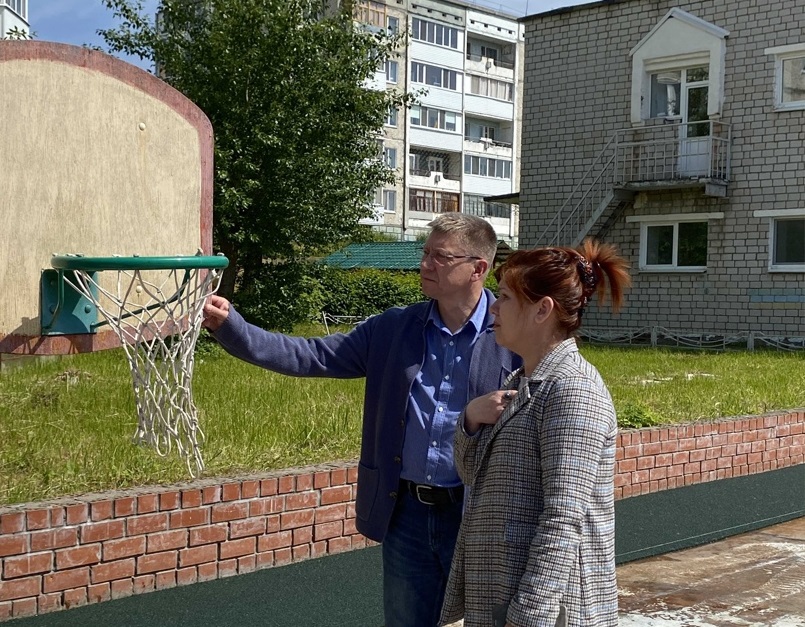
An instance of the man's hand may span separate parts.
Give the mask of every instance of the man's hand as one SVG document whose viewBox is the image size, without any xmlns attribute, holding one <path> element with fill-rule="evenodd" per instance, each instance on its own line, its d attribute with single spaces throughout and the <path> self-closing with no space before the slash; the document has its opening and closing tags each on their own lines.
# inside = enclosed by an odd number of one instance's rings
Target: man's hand
<svg viewBox="0 0 805 627">
<path fill-rule="evenodd" d="M 497 422 L 510 401 L 517 394 L 516 390 L 499 390 L 473 399 L 467 406 L 464 415 L 464 428 L 467 434 L 475 434 L 484 424 L 493 425 Z"/>
<path fill-rule="evenodd" d="M 203 311 L 203 319 L 202 326 L 212 331 L 216 331 L 228 317 L 230 308 L 230 302 L 226 299 L 216 295 L 212 295 L 204 306 Z"/>
</svg>

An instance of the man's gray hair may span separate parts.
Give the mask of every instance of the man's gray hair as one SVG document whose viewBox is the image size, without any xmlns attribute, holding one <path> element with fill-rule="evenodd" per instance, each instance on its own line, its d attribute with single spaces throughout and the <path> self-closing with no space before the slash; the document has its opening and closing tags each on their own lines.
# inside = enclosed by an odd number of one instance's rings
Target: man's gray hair
<svg viewBox="0 0 805 627">
<path fill-rule="evenodd" d="M 432 233 L 453 235 L 465 249 L 463 252 L 472 255 L 482 257 L 488 261 L 490 269 L 493 264 L 497 249 L 497 235 L 490 223 L 479 217 L 462 213 L 453 212 L 440 215 L 428 224 Z"/>
</svg>

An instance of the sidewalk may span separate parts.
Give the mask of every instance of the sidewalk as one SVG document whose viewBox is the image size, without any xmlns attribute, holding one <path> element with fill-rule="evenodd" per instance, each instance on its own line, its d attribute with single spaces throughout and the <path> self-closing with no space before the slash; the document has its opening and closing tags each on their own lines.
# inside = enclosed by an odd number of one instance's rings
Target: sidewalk
<svg viewBox="0 0 805 627">
<path fill-rule="evenodd" d="M 621 615 L 620 627 L 805 627 L 805 517 L 703 546 L 624 564 L 617 568 Z"/>
</svg>

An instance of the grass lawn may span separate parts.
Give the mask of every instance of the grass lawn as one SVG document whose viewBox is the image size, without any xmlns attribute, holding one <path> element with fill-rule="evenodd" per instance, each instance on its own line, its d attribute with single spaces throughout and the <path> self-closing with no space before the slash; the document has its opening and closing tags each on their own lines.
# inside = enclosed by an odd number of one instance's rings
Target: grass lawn
<svg viewBox="0 0 805 627">
<path fill-rule="evenodd" d="M 123 352 L 116 350 L 44 361 L 0 374 L 0 504 L 32 501 L 86 492 L 186 480 L 189 472 L 177 456 L 162 458 L 149 449 L 131 444 L 136 422 L 130 374 Z M 204 447 L 205 476 L 219 476 L 357 458 L 360 440 L 363 380 L 294 379 L 277 375 L 236 360 L 215 347 L 198 352 L 193 391 L 207 441 Z M 623 428 L 706 420 L 805 406 L 805 355 L 775 351 L 710 353 L 666 350 L 608 348 L 585 346 L 581 352 L 598 367 L 610 387 Z"/>
</svg>

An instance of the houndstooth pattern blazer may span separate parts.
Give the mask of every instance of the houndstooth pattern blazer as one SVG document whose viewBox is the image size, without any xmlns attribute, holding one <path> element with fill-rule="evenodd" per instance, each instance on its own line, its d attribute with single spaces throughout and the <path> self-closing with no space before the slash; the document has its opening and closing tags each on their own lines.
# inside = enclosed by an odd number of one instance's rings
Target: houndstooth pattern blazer
<svg viewBox="0 0 805 627">
<path fill-rule="evenodd" d="M 470 491 L 448 582 L 440 623 L 446 624 L 464 617 L 466 627 L 491 627 L 493 607 L 508 603 L 507 622 L 516 627 L 554 627 L 563 605 L 568 627 L 610 627 L 618 624 L 614 548 L 614 469 L 617 422 L 611 398 L 597 370 L 580 355 L 573 338 L 553 348 L 527 380 L 520 369 L 507 379 L 503 387 L 519 391 L 495 425 L 486 426 L 472 438 L 456 429 L 455 458 L 459 473 Z"/>
</svg>

